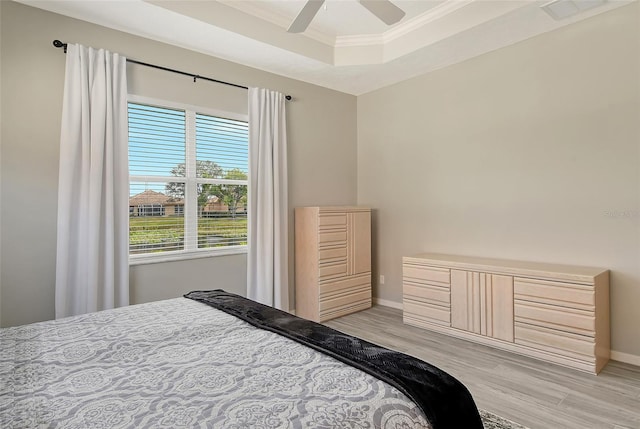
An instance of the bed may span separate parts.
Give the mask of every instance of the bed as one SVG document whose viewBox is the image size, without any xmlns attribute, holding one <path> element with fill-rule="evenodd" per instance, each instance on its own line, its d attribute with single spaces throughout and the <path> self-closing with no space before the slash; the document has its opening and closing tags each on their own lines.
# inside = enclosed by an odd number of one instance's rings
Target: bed
<svg viewBox="0 0 640 429">
<path fill-rule="evenodd" d="M 435 428 L 482 428 L 481 420 L 471 395 L 459 381 L 427 363 L 220 290 L 191 292 L 183 297 L 0 330 L 0 428 L 274 428 Z"/>
</svg>

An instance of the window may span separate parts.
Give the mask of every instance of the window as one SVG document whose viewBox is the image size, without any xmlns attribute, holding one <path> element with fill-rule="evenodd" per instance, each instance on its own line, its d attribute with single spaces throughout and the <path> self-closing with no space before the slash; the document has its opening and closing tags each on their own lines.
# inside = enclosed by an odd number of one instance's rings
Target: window
<svg viewBox="0 0 640 429">
<path fill-rule="evenodd" d="M 184 214 L 184 204 L 174 205 L 174 214 L 178 216 L 183 216 Z"/>
<path fill-rule="evenodd" d="M 165 216 L 165 208 L 160 204 L 144 204 L 142 205 L 138 205 L 138 211 L 137 216 Z"/>
<path fill-rule="evenodd" d="M 247 239 L 248 123 L 237 115 L 211 114 L 203 109 L 183 108 L 167 103 L 135 100 L 128 103 L 130 191 L 129 211 L 130 255 L 138 259 L 199 256 L 233 250 L 245 252 Z"/>
</svg>

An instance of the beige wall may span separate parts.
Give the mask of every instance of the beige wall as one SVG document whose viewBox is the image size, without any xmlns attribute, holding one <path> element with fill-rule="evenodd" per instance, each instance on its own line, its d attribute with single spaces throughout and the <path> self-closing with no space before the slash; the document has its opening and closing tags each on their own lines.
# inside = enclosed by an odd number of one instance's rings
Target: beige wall
<svg viewBox="0 0 640 429">
<path fill-rule="evenodd" d="M 375 277 L 384 273 L 387 282 L 374 288 L 375 297 L 401 302 L 401 256 L 427 251 L 605 267 L 611 269 L 612 349 L 640 357 L 640 311 L 640 67 L 639 4 L 635 4 L 420 77 L 358 97 L 358 203 L 375 207 Z"/>
<path fill-rule="evenodd" d="M 287 105 L 288 113 L 290 205 L 354 204 L 356 200 L 356 101 L 355 97 L 254 69 L 11 2 L 0 1 L 2 22 L 0 31 L 2 144 L 0 155 L 2 258 L 0 270 L 2 327 L 54 318 L 54 295 L 57 193 L 60 125 L 65 55 L 51 44 L 55 39 L 108 49 L 141 60 L 245 85 L 271 88 L 294 96 L 295 101 Z M 136 303 L 178 296 L 191 289 L 223 288 L 243 294 L 246 289 L 246 254 L 169 263 L 131 266 L 131 302 Z M 128 65 L 129 89 L 131 93 L 208 107 L 247 113 L 246 90 L 201 81 L 194 84 L 190 78 L 133 65 Z M 293 243 L 293 229 L 289 242 Z"/>
</svg>

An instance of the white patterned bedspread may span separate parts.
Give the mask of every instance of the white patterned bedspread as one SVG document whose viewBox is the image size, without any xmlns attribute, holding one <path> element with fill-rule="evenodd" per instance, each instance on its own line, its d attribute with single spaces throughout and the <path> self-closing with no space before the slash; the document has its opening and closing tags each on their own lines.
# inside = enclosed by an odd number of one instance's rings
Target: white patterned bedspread
<svg viewBox="0 0 640 429">
<path fill-rule="evenodd" d="M 121 428 L 342 428 L 358 429 L 379 428 L 430 428 L 419 409 L 397 389 L 363 372 L 279 335 L 255 328 L 241 320 L 201 303 L 184 298 L 173 299 L 0 330 L 0 428 L 72 428 L 76 429 Z"/>
</svg>

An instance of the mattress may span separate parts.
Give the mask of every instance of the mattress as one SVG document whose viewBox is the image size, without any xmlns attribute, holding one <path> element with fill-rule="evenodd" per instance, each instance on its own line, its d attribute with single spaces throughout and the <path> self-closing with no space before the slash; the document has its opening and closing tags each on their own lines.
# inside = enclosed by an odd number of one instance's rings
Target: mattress
<svg viewBox="0 0 640 429">
<path fill-rule="evenodd" d="M 192 299 L 177 298 L 0 330 L 0 427 L 8 428 L 275 428 L 431 428 L 435 426 L 416 403 L 402 389 L 342 360 L 269 329 L 259 328 L 241 318 Z"/>
</svg>

